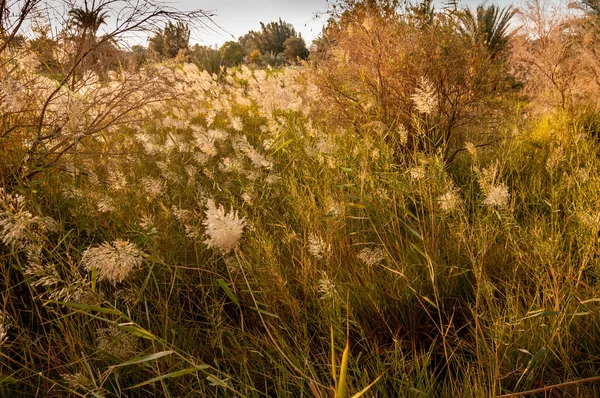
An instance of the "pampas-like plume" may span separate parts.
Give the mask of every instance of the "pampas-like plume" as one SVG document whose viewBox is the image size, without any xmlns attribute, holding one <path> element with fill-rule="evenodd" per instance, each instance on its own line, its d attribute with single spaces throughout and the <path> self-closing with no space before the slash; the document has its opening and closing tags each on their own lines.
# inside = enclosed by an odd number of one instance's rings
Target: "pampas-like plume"
<svg viewBox="0 0 600 398">
<path fill-rule="evenodd" d="M 237 247 L 240 238 L 243 232 L 245 224 L 245 218 L 239 218 L 237 211 L 235 213 L 232 208 L 229 213 L 225 214 L 225 210 L 221 204 L 218 209 L 213 199 L 208 199 L 206 206 L 206 218 L 203 223 L 206 227 L 206 233 L 209 238 L 203 242 L 210 247 L 214 247 L 221 250 L 226 253 Z"/>
</svg>

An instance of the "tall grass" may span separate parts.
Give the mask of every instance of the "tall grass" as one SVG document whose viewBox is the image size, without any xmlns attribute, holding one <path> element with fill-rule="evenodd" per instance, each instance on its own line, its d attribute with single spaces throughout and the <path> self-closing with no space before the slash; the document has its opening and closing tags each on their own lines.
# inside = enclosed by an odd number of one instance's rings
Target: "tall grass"
<svg viewBox="0 0 600 398">
<path fill-rule="evenodd" d="M 506 118 L 495 132 L 496 140 L 461 146 L 451 160 L 417 130 L 405 149 L 396 124 L 368 123 L 355 128 L 332 124 L 323 110 L 328 105 L 302 77 L 300 70 L 233 70 L 221 81 L 188 65 L 165 65 L 161 73 L 172 74 L 179 96 L 140 110 L 139 118 L 63 155 L 57 165 L 29 180 L 14 180 L 15 173 L 5 172 L 0 204 L 2 273 L 0 390 L 2 396 L 351 396 L 364 390 L 365 396 L 434 397 L 496 396 L 574 381 L 553 391 L 557 395 L 596 396 L 600 392 L 593 381 L 599 365 L 598 233 L 600 229 L 598 140 L 589 132 L 590 121 L 559 110 L 523 121 Z M 207 224 L 236 214 L 244 224 L 241 238 L 224 249 L 210 239 Z M 128 256 L 141 257 L 120 280 L 105 277 L 111 269 L 131 261 Z M 17 154 L 27 144 L 15 139 L 4 144 Z M 211 218 L 209 200 L 224 207 L 222 215 Z"/>
</svg>

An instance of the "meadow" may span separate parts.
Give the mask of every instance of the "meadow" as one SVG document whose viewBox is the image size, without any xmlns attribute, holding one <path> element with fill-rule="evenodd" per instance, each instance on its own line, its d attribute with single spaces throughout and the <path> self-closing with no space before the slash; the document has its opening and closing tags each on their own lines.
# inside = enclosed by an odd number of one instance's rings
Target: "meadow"
<svg viewBox="0 0 600 398">
<path fill-rule="evenodd" d="M 512 13 L 521 28 L 494 41 L 479 31 L 485 21 L 472 14 L 434 10 L 430 3 L 400 10 L 363 2 L 345 2 L 345 7 L 312 50 L 310 60 L 283 67 L 243 65 L 210 73 L 181 57 L 102 73 L 77 62 L 67 74 L 52 73 L 32 46 L 6 46 L 0 54 L 0 396 L 146 397 L 221 396 L 264 397 L 509 397 L 526 395 L 587 397 L 600 396 L 600 204 L 598 82 L 598 17 L 587 9 L 545 12 L 539 1 Z"/>
</svg>

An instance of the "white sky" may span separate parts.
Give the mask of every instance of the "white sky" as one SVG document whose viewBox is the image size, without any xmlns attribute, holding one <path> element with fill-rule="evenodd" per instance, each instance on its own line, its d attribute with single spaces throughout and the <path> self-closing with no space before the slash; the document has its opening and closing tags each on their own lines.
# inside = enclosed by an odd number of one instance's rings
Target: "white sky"
<svg viewBox="0 0 600 398">
<path fill-rule="evenodd" d="M 281 17 L 283 21 L 291 23 L 302 36 L 308 44 L 319 34 L 327 18 L 323 17 L 317 20 L 314 19 L 314 13 L 326 11 L 326 0 L 241 0 L 205 0 L 201 1 L 187 0 L 175 0 L 170 4 L 182 10 L 201 9 L 207 11 L 213 11 L 216 15 L 212 20 L 227 32 L 217 32 L 203 31 L 192 34 L 191 42 L 207 45 L 220 45 L 229 40 L 236 40 L 250 30 L 260 31 L 260 22 L 268 23 L 277 20 Z"/>
</svg>

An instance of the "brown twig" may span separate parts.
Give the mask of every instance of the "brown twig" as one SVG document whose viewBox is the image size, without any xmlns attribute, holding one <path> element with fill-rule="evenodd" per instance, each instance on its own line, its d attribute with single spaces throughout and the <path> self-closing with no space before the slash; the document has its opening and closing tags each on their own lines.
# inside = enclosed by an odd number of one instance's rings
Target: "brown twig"
<svg viewBox="0 0 600 398">
<path fill-rule="evenodd" d="M 497 398 L 503 398 L 525 396 L 540 393 L 547 392 L 554 389 L 584 383 L 595 381 L 600 381 L 600 376 L 597 376 L 584 379 L 570 381 L 553 385 L 522 392 L 506 394 L 495 397 Z"/>
</svg>

